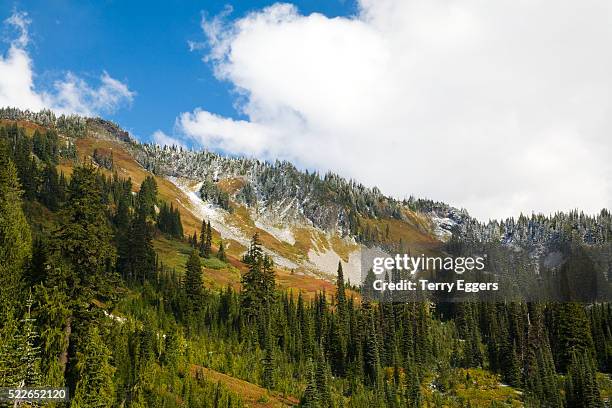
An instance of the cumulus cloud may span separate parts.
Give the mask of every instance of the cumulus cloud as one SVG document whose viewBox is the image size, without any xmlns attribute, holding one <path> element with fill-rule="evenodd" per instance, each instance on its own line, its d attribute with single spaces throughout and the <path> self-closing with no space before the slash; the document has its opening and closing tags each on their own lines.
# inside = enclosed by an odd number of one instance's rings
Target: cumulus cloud
<svg viewBox="0 0 612 408">
<path fill-rule="evenodd" d="M 481 219 L 519 214 L 580 208 L 592 213 L 610 204 L 612 197 L 611 133 L 612 57 L 612 3 L 604 0 L 586 0 L 580 3 L 553 0 L 484 2 L 473 0 L 360 0 L 358 14 L 350 18 L 331 18 L 318 14 L 302 15 L 293 5 L 277 4 L 230 22 L 219 18 L 202 21 L 210 48 L 204 59 L 213 64 L 217 78 L 234 84 L 240 112 L 247 120 L 224 118 L 200 108 L 179 116 L 177 123 L 184 133 L 208 147 L 270 159 L 285 158 L 311 168 L 331 169 L 401 198 L 410 194 L 442 200 L 467 209 Z"/>
<path fill-rule="evenodd" d="M 183 142 L 176 138 L 170 136 L 164 133 L 163 131 L 157 130 L 152 135 L 154 143 L 160 146 L 178 146 L 185 147 Z"/>
<path fill-rule="evenodd" d="M 5 24 L 15 29 L 17 33 L 16 37 L 10 41 L 9 47 L 4 55 L 0 54 L 0 107 L 10 106 L 24 109 L 37 110 L 48 108 L 60 113 L 73 113 L 91 116 L 106 113 L 111 113 L 123 105 L 130 104 L 133 100 L 135 93 L 129 90 L 126 84 L 111 77 L 105 70 L 100 77 L 98 86 L 92 86 L 84 80 L 71 72 L 66 73 L 63 79 L 54 82 L 50 89 L 37 89 L 34 80 L 35 74 L 32 61 L 27 48 L 30 41 L 29 30 L 30 20 L 25 12 L 15 12 L 9 18 L 5 20 Z"/>
</svg>

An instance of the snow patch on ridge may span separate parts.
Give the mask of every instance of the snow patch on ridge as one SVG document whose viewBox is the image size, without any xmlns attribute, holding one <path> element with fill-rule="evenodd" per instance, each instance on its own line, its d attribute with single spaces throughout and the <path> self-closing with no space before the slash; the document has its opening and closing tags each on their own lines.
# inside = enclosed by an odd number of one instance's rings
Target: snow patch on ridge
<svg viewBox="0 0 612 408">
<path fill-rule="evenodd" d="M 296 241 L 292 231 L 287 227 L 280 228 L 275 226 L 268 222 L 264 219 L 260 218 L 255 220 L 255 226 L 260 229 L 267 232 L 273 236 L 280 241 L 289 243 L 290 245 L 294 245 Z"/>
<path fill-rule="evenodd" d="M 433 232 L 436 237 L 441 240 L 445 242 L 449 240 L 452 235 L 452 228 L 457 225 L 456 221 L 450 218 L 446 217 L 440 217 L 432 213 L 430 216 L 435 228 Z"/>
<path fill-rule="evenodd" d="M 345 279 L 353 284 L 359 284 L 361 280 L 361 247 L 349 253 L 348 262 L 343 261 L 337 252 L 320 243 L 316 238 L 312 242 L 314 248 L 309 249 L 307 261 L 300 265 L 264 247 L 263 251 L 272 257 L 277 265 L 289 269 L 302 269 L 300 266 L 316 274 L 324 274 L 330 277 L 336 277 L 338 261 L 342 263 Z M 202 200 L 198 193 L 202 183 L 194 184 L 191 180 L 173 177 L 167 177 L 188 199 L 188 203 L 179 202 L 193 213 L 197 218 L 209 220 L 212 226 L 221 236 L 225 240 L 233 240 L 248 247 L 251 238 L 240 229 L 229 222 L 230 213 L 217 206 Z M 290 228 L 272 220 L 277 218 L 252 213 L 251 215 L 255 220 L 255 226 L 259 229 L 267 232 L 280 241 L 294 245 L 296 240 L 293 232 Z M 291 203 L 285 203 L 279 209 L 281 213 L 291 207 Z"/>
<path fill-rule="evenodd" d="M 187 208 L 198 218 L 210 221 L 211 227 L 217 231 L 223 239 L 228 239 L 233 240 L 247 247 L 249 246 L 251 237 L 246 236 L 239 228 L 230 225 L 225 218 L 230 215 L 227 211 L 210 203 L 204 202 L 197 193 L 202 185 L 201 182 L 191 187 L 184 180 L 170 176 L 166 178 L 183 192 L 189 200 L 189 203 L 180 203 Z M 266 248 L 263 248 L 264 252 L 271 256 L 276 264 L 282 267 L 293 269 L 298 268 L 297 264 L 289 260 Z"/>
<path fill-rule="evenodd" d="M 361 249 L 351 252 L 347 263 L 333 250 L 329 249 L 320 252 L 310 249 L 308 253 L 308 260 L 311 265 L 318 270 L 329 275 L 336 276 L 339 259 L 342 265 L 345 279 L 345 281 L 349 281 L 353 284 L 360 283 L 361 279 Z"/>
</svg>

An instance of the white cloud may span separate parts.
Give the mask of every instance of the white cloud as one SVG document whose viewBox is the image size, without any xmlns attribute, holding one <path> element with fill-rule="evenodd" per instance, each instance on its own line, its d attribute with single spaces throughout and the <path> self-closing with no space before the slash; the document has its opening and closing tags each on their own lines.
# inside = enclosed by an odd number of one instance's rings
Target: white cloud
<svg viewBox="0 0 612 408">
<path fill-rule="evenodd" d="M 35 74 L 32 60 L 27 49 L 29 42 L 29 28 L 30 20 L 25 12 L 16 12 L 5 20 L 5 24 L 14 27 L 18 33 L 17 37 L 10 42 L 10 46 L 5 55 L 0 54 L 0 107 L 10 106 L 24 109 L 37 110 L 48 108 L 60 113 L 73 113 L 85 115 L 94 115 L 113 112 L 120 107 L 133 101 L 135 93 L 129 90 L 127 85 L 111 77 L 105 70 L 100 77 L 100 84 L 95 88 L 81 78 L 72 73 L 68 72 L 63 79 L 55 82 L 50 90 L 37 89 L 34 83 Z"/>
<path fill-rule="evenodd" d="M 288 158 L 304 166 L 335 170 L 399 197 L 413 194 L 446 201 L 466 208 L 478 218 L 510 216 L 520 212 L 565 210 L 578 207 L 592 213 L 612 203 L 612 121 L 612 24 L 612 3 L 604 0 L 566 1 L 545 0 L 484 2 L 473 0 L 361 0 L 359 14 L 353 18 L 328 18 L 319 14 L 301 15 L 293 5 L 277 4 L 223 25 L 218 18 L 202 22 L 211 48 L 205 59 L 213 63 L 217 77 L 231 82 L 238 92 L 241 112 L 249 119 L 241 121 L 220 117 L 201 109 L 180 115 L 177 123 L 187 135 L 210 147 L 268 158 Z"/>
<path fill-rule="evenodd" d="M 93 88 L 82 79 L 70 72 L 66 74 L 65 79 L 54 83 L 55 92 L 52 94 L 45 94 L 51 107 L 56 111 L 76 113 L 88 116 L 95 115 L 99 113 L 112 113 L 120 106 L 126 103 L 130 105 L 133 100 L 135 93 L 129 90 L 127 85 L 111 77 L 104 71 L 100 78 L 100 84 L 97 88 Z"/>
<path fill-rule="evenodd" d="M 154 143 L 160 146 L 177 146 L 186 147 L 181 141 L 166 134 L 162 130 L 157 130 L 152 135 Z"/>
<path fill-rule="evenodd" d="M 14 27 L 18 32 L 18 36 L 11 41 L 11 45 L 19 48 L 23 48 L 27 46 L 30 40 L 28 28 L 31 22 L 27 15 L 27 13 L 23 12 L 15 11 L 10 17 L 5 20 L 6 24 Z"/>
</svg>

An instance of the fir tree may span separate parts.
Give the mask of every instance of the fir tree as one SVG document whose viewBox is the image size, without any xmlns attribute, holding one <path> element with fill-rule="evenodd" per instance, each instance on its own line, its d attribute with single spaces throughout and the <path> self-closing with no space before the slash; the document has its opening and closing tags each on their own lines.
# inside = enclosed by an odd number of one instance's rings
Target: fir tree
<svg viewBox="0 0 612 408">
<path fill-rule="evenodd" d="M 269 320 L 271 319 L 268 312 L 268 322 L 265 335 L 266 340 L 265 343 L 265 355 L 262 363 L 263 365 L 262 385 L 268 389 L 273 389 L 275 384 L 274 377 L 274 347 L 272 339 L 272 331 L 271 326 Z"/>
<path fill-rule="evenodd" d="M 130 276 L 134 279 L 144 282 L 148 278 L 153 278 L 155 273 L 155 253 L 152 242 L 152 227 L 147 220 L 145 213 L 140 208 L 132 221 L 132 225 L 130 230 L 129 243 L 129 264 Z"/>
<path fill-rule="evenodd" d="M 112 243 L 112 235 L 105 208 L 103 204 L 101 187 L 95 171 L 90 167 L 76 167 L 73 172 L 69 188 L 69 196 L 67 204 L 62 214 L 65 222 L 56 232 L 56 243 L 64 256 L 70 260 L 81 281 L 90 289 L 96 287 L 100 290 L 105 279 L 105 274 L 114 264 L 116 253 L 115 247 Z"/>
<path fill-rule="evenodd" d="M 41 359 L 40 346 L 37 345 L 38 339 L 38 335 L 36 331 L 36 320 L 32 318 L 31 309 L 33 302 L 31 294 L 26 303 L 27 310 L 21 324 L 20 332 L 17 336 L 17 354 L 19 357 L 19 384 L 23 387 L 40 385 L 42 380 L 41 369 Z"/>
<path fill-rule="evenodd" d="M 22 192 L 17 178 L 15 165 L 8 159 L 0 144 L 0 322 L 7 311 L 17 301 L 21 288 L 24 268 L 31 255 L 32 243 L 30 228 L 21 207 L 22 203 L 21 198 Z"/>
<path fill-rule="evenodd" d="M 211 249 L 209 237 L 209 222 L 208 225 L 204 219 L 202 223 L 200 235 L 199 250 L 200 257 L 209 258 L 211 254 Z"/>
<path fill-rule="evenodd" d="M 186 265 L 185 280 L 184 285 L 187 296 L 193 308 L 194 307 L 198 307 L 201 300 L 203 286 L 202 273 L 202 269 L 200 259 L 196 251 L 192 251 L 189 257 Z"/>
<path fill-rule="evenodd" d="M 344 375 L 345 369 L 346 343 L 344 335 L 344 329 L 345 323 L 341 321 L 340 316 L 334 314 L 331 319 L 330 326 L 330 339 L 329 350 L 330 360 L 332 368 L 332 372 L 336 375 L 340 376 Z"/>
<path fill-rule="evenodd" d="M 166 233 L 175 238 L 182 239 L 183 237 L 183 230 L 181 222 L 180 214 L 179 210 L 174 208 L 172 202 L 169 207 L 164 201 L 161 206 L 157 221 L 158 229 L 162 232 Z"/>
<path fill-rule="evenodd" d="M 571 362 L 573 354 L 586 354 L 593 355 L 594 347 L 589 324 L 583 305 L 573 302 L 559 303 L 554 309 L 553 313 L 554 323 L 554 335 L 553 339 L 556 353 L 556 362 L 560 370 L 564 371 Z"/>
<path fill-rule="evenodd" d="M 344 320 L 346 316 L 346 300 L 345 285 L 342 265 L 339 260 L 337 269 L 336 292 L 336 298 L 338 313 L 341 319 Z"/>
<path fill-rule="evenodd" d="M 20 356 L 18 352 L 19 345 L 17 340 L 20 332 L 20 326 L 18 321 L 14 315 L 14 309 L 10 309 L 5 312 L 0 329 L 0 384 L 7 386 L 20 386 L 23 378 L 20 368 L 21 365 Z"/>
<path fill-rule="evenodd" d="M 57 211 L 61 204 L 63 196 L 63 192 L 61 191 L 60 180 L 55 166 L 47 163 L 42 174 L 42 180 L 39 193 L 40 201 L 52 211 Z"/>
<path fill-rule="evenodd" d="M 567 374 L 565 381 L 565 390 L 566 406 L 574 408 L 602 408 L 603 404 L 597 384 L 595 372 L 591 359 L 588 355 L 580 355 L 573 352 L 570 364 L 568 365 Z"/>
<path fill-rule="evenodd" d="M 305 370 L 306 386 L 305 390 L 300 401 L 300 406 L 304 408 L 320 408 L 319 399 L 317 385 L 315 377 L 314 366 L 312 359 L 308 359 Z"/>
<path fill-rule="evenodd" d="M 271 257 L 267 255 L 264 255 L 262 261 L 262 285 L 260 291 L 262 302 L 266 307 L 270 307 L 274 303 L 275 299 L 276 282 L 275 280 L 274 263 Z"/>
<path fill-rule="evenodd" d="M 197 232 L 195 230 L 191 239 L 191 244 L 194 249 L 198 249 L 199 248 L 197 236 Z"/>
<path fill-rule="evenodd" d="M 141 184 L 140 189 L 137 195 L 137 205 L 140 209 L 140 211 L 144 213 L 146 217 L 150 217 L 154 219 L 156 215 L 155 212 L 155 207 L 157 203 L 157 194 L 158 190 L 156 180 L 151 176 L 147 176 Z"/>
<path fill-rule="evenodd" d="M 226 257 L 224 244 L 223 240 L 221 240 L 219 245 L 219 249 L 217 253 L 217 258 L 223 261 L 226 261 L 227 259 Z"/>
<path fill-rule="evenodd" d="M 377 337 L 373 314 L 372 311 L 367 311 L 365 318 L 367 319 L 365 323 L 366 339 L 364 346 L 364 373 L 366 377 L 366 382 L 371 386 L 377 388 L 381 385 L 382 378 L 381 377 L 381 368 Z"/>
<path fill-rule="evenodd" d="M 206 257 L 210 257 L 212 253 L 212 231 L 210 221 L 208 221 L 206 227 L 205 251 Z"/>
<path fill-rule="evenodd" d="M 261 247 L 256 233 L 251 240 L 251 244 L 247 253 L 244 258 L 245 261 L 250 268 L 242 277 L 241 307 L 245 318 L 248 321 L 258 316 L 263 309 L 264 304 L 263 300 L 264 292 L 263 257 Z"/>
<path fill-rule="evenodd" d="M 73 398 L 70 405 L 72 408 L 107 407 L 112 406 L 115 398 L 115 386 L 113 383 L 113 374 L 116 368 L 111 365 L 111 352 L 104 343 L 97 327 L 91 326 L 86 335 L 84 346 L 77 354 L 77 363 L 76 367 L 78 374 L 78 379 Z"/>
<path fill-rule="evenodd" d="M 331 392 L 329 384 L 327 362 L 326 364 L 325 358 L 322 351 L 319 349 L 317 360 L 316 370 L 315 375 L 317 387 L 317 391 L 319 402 L 319 406 L 323 408 L 331 408 L 333 404 L 332 401 Z"/>
<path fill-rule="evenodd" d="M 113 221 L 116 229 L 115 238 L 117 249 L 117 271 L 126 279 L 131 271 L 130 270 L 132 249 L 131 246 L 131 229 L 132 223 L 130 213 L 130 208 L 127 199 L 124 197 L 119 199 L 119 201 Z"/>
</svg>

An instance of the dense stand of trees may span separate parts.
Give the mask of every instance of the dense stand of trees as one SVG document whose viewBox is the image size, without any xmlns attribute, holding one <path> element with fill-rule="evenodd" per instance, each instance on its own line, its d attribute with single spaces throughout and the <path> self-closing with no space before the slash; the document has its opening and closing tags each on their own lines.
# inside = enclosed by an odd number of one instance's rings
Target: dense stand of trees
<svg viewBox="0 0 612 408">
<path fill-rule="evenodd" d="M 16 108 L 4 107 L 0 109 L 0 119 L 15 121 L 28 121 L 44 127 L 52 129 L 73 137 L 81 137 L 85 136 L 87 128 L 87 119 L 78 115 L 64 115 L 56 116 L 54 112 L 48 109 L 44 109 L 38 112 L 34 112 L 27 110 L 23 110 Z M 89 119 L 94 121 L 97 119 Z"/>
<path fill-rule="evenodd" d="M 209 222 L 203 223 L 201 234 L 190 239 L 193 249 L 181 274 L 159 262 L 151 242 L 158 232 L 179 238 L 180 217 L 175 209 L 160 202 L 154 177 L 145 178 L 134 196 L 131 181 L 105 176 L 91 165 L 76 166 L 68 181 L 56 172 L 47 186 L 29 179 L 34 167 L 37 174 L 53 166 L 53 153 L 43 159 L 46 148 L 35 150 L 21 130 L 3 129 L 0 133 L 0 384 L 14 386 L 68 386 L 74 407 L 176 407 L 232 407 L 244 405 L 240 394 L 207 376 L 203 366 L 258 384 L 275 396 L 296 396 L 304 407 L 414 407 L 475 406 L 469 396 L 456 394 L 457 387 L 473 387 L 475 377 L 483 368 L 500 374 L 502 381 L 523 391 L 522 399 L 529 407 L 603 407 L 597 373 L 610 373 L 612 366 L 611 308 L 609 304 L 551 303 L 464 303 L 396 302 L 391 294 L 384 294 L 383 301 L 370 302 L 347 288 L 340 263 L 334 293 L 319 293 L 309 300 L 299 292 L 283 292 L 277 288 L 274 264 L 255 235 L 245 255 L 241 289 L 206 290 L 201 262 L 212 256 L 212 230 Z M 490 406 L 510 406 L 508 401 L 490 401 Z M 216 256 L 221 260 L 226 256 L 221 244 Z"/>
<path fill-rule="evenodd" d="M 173 237 L 180 239 L 183 239 L 184 235 L 181 220 L 180 213 L 178 208 L 174 208 L 172 202 L 169 207 L 166 203 L 162 203 L 158 216 L 157 225 L 160 230 L 161 231 L 166 233 Z"/>
</svg>

